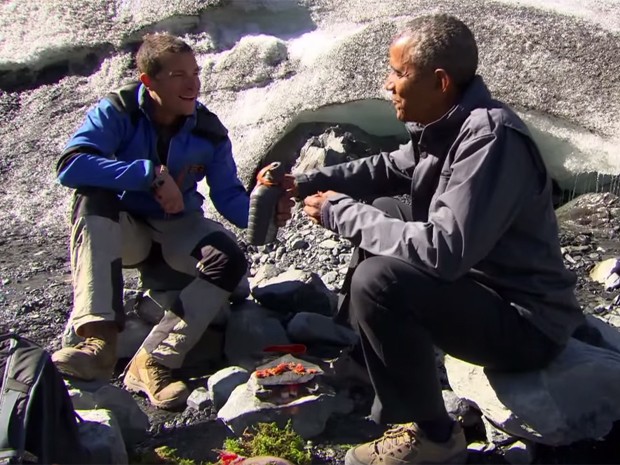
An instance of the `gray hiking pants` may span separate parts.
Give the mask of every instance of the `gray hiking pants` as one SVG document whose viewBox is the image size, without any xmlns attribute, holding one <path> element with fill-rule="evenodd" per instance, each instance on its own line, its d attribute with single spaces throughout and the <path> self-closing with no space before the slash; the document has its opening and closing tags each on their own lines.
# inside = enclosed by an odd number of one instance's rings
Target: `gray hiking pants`
<svg viewBox="0 0 620 465">
<path fill-rule="evenodd" d="M 193 277 L 145 340 L 143 347 L 162 364 L 170 368 L 180 368 L 186 354 L 199 339 L 227 301 L 230 295 L 246 272 L 247 262 L 233 235 L 220 224 L 205 218 L 200 211 L 164 220 L 139 218 L 121 210 L 120 202 L 114 193 L 104 189 L 80 189 L 75 196 L 72 217 L 71 250 L 71 263 L 73 275 L 74 303 L 71 321 L 76 333 L 80 334 L 79 328 L 88 322 L 107 321 L 116 322 L 122 330 L 124 323 L 122 267 L 135 268 L 147 259 L 154 244 L 159 244 L 163 259 L 173 270 Z"/>
</svg>

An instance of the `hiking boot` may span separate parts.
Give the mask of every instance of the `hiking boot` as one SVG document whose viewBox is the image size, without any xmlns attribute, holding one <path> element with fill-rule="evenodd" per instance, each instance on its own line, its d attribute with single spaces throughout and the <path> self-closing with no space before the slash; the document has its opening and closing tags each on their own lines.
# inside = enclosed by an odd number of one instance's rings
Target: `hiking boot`
<svg viewBox="0 0 620 465">
<path fill-rule="evenodd" d="M 145 349 L 140 349 L 128 367 L 123 383 L 128 391 L 145 394 L 153 405 L 162 409 L 171 409 L 183 405 L 186 401 L 189 395 L 188 387 L 181 381 L 173 381 L 170 369 L 162 365 L 147 353 Z"/>
<path fill-rule="evenodd" d="M 87 381 L 98 380 L 109 381 L 112 377 L 117 358 L 117 339 L 118 331 L 115 325 L 97 324 L 91 324 L 85 331 L 85 340 L 72 347 L 66 347 L 55 352 L 51 359 L 61 374 Z"/>
<path fill-rule="evenodd" d="M 415 423 L 400 425 L 388 431 L 379 439 L 350 449 L 345 456 L 345 465 L 377 465 L 442 464 L 461 464 L 466 463 L 467 455 L 467 446 L 463 430 L 459 424 L 455 423 L 450 439 L 442 443 L 431 442 Z"/>
</svg>

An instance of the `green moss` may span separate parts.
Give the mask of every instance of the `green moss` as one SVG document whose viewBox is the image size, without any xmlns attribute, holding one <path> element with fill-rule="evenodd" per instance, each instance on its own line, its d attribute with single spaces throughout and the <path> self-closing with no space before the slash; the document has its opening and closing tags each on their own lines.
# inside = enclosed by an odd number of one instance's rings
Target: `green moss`
<svg viewBox="0 0 620 465">
<path fill-rule="evenodd" d="M 265 455 L 279 457 L 287 460 L 297 465 L 310 465 L 311 461 L 311 452 L 305 448 L 305 442 L 292 428 L 290 420 L 283 429 L 279 428 L 275 423 L 258 423 L 254 428 L 246 430 L 240 438 L 236 439 L 227 439 L 224 443 L 224 449 L 248 457 L 261 456 Z"/>
</svg>

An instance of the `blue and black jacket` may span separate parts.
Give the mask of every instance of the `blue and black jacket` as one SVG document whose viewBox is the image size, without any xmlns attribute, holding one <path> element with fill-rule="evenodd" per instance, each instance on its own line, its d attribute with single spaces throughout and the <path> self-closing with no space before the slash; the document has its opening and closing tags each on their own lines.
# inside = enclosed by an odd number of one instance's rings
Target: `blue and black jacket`
<svg viewBox="0 0 620 465">
<path fill-rule="evenodd" d="M 88 187 L 100 187 L 118 192 L 123 208 L 130 213 L 144 217 L 163 218 L 167 216 L 152 194 L 151 185 L 154 178 L 154 167 L 163 163 L 161 158 L 183 193 L 185 208 L 184 213 L 201 210 L 204 198 L 197 190 L 197 183 L 205 177 L 209 188 L 209 196 L 217 210 L 228 220 L 239 227 L 247 228 L 249 203 L 249 196 L 237 175 L 237 170 L 232 154 L 232 146 L 226 129 L 215 115 L 198 101 L 193 115 L 187 117 L 177 132 L 172 136 L 167 145 L 167 153 L 161 154 L 161 142 L 147 109 L 152 102 L 145 87 L 140 84 L 133 84 L 111 93 L 88 112 L 86 119 L 69 141 L 57 165 L 58 180 L 62 185 L 73 188 Z"/>
</svg>

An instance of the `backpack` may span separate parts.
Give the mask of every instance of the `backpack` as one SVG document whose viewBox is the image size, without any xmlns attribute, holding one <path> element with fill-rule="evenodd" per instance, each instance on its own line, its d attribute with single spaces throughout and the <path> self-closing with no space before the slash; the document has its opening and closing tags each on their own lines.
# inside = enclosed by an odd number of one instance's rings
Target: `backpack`
<svg viewBox="0 0 620 465">
<path fill-rule="evenodd" d="M 108 93 L 105 98 L 110 101 L 116 110 L 128 114 L 132 124 L 135 128 L 139 119 L 144 115 L 139 106 L 138 95 L 138 90 L 141 84 L 140 82 L 133 82 Z M 197 110 L 197 120 L 194 128 L 192 134 L 209 140 L 216 144 L 225 141 L 228 136 L 228 132 L 226 128 L 215 114 L 209 111 L 203 104 L 199 103 Z"/>
<path fill-rule="evenodd" d="M 80 442 L 78 430 L 77 417 L 63 379 L 52 362 L 48 353 L 36 344 L 16 334 L 0 334 L 0 373 L 2 377 L 2 384 L 0 394 L 0 463 L 27 463 L 58 464 L 88 463 L 88 457 Z"/>
</svg>

